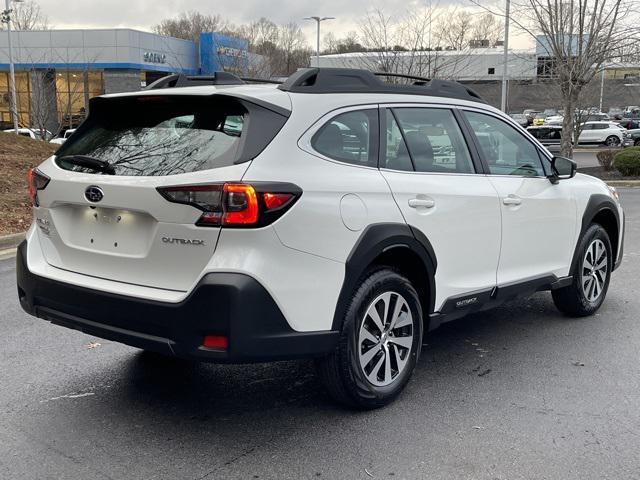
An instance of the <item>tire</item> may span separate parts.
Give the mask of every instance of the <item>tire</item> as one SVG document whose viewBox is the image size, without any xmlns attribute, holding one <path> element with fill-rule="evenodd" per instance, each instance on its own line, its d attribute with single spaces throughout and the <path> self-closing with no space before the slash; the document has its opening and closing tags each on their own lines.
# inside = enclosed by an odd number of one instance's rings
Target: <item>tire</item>
<svg viewBox="0 0 640 480">
<path fill-rule="evenodd" d="M 577 264 L 574 270 L 573 281 L 570 286 L 552 291 L 553 300 L 557 308 L 566 315 L 577 317 L 582 317 L 592 315 L 599 309 L 604 301 L 608 290 L 613 262 L 611 242 L 607 233 L 602 226 L 593 223 L 583 235 L 578 249 Z M 594 256 L 596 258 L 595 269 L 589 266 L 594 265 L 593 260 Z M 598 269 L 598 265 L 602 265 L 606 259 L 606 263 Z"/>
<path fill-rule="evenodd" d="M 617 137 L 612 135 L 612 136 L 607 137 L 605 141 L 605 145 L 609 147 L 615 147 L 620 145 L 621 143 L 620 139 Z"/>
<path fill-rule="evenodd" d="M 349 300 L 338 345 L 330 355 L 316 361 L 318 375 L 331 396 L 337 401 L 345 405 L 361 409 L 373 409 L 387 405 L 399 395 L 408 382 L 418 360 L 422 344 L 423 328 L 422 310 L 418 294 L 408 279 L 396 271 L 386 267 L 378 267 L 366 273 Z M 382 322 L 376 323 L 375 312 L 380 313 L 376 318 Z M 382 331 L 376 326 L 385 324 Z M 395 308 L 401 308 L 398 316 Z M 391 315 L 383 315 L 387 309 Z M 392 322 L 397 326 L 391 329 Z"/>
<path fill-rule="evenodd" d="M 640 139 L 636 140 L 635 139 L 634 146 L 638 147 L 639 145 L 640 147 Z"/>
</svg>

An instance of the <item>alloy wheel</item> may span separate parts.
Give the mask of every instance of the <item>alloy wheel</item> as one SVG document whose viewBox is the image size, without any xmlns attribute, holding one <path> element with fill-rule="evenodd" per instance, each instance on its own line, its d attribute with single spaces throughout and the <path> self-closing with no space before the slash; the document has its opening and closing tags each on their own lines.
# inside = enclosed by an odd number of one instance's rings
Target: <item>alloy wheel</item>
<svg viewBox="0 0 640 480">
<path fill-rule="evenodd" d="M 380 295 L 371 302 L 365 314 L 361 324 L 358 339 L 358 350 L 360 367 L 370 383 L 376 386 L 387 386 L 394 382 L 404 370 L 410 358 L 414 337 L 413 318 L 408 303 L 403 296 L 395 292 L 387 292 Z"/>
<path fill-rule="evenodd" d="M 591 302 L 595 302 L 602 294 L 608 274 L 608 256 L 606 248 L 603 242 L 599 239 L 595 239 L 589 246 L 586 251 L 583 262 L 582 271 L 582 288 L 586 299 Z"/>
<path fill-rule="evenodd" d="M 617 146 L 620 144 L 620 140 L 616 137 L 612 136 L 606 139 L 606 145 L 610 147 Z"/>
</svg>

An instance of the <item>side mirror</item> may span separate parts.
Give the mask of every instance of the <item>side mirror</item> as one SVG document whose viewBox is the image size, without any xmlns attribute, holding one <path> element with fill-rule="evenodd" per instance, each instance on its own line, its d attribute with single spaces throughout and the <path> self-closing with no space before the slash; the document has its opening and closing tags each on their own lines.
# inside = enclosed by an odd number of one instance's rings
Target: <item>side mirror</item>
<svg viewBox="0 0 640 480">
<path fill-rule="evenodd" d="M 570 159 L 562 157 L 554 156 L 551 161 L 551 166 L 552 174 L 548 176 L 552 183 L 557 184 L 560 180 L 573 178 L 577 172 L 577 163 Z"/>
</svg>

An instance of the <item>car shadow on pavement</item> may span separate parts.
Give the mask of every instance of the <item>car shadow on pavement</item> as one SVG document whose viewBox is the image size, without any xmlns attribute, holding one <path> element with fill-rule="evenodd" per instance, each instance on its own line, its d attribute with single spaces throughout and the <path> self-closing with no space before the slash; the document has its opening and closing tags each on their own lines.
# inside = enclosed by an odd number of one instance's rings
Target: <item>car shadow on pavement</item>
<svg viewBox="0 0 640 480">
<path fill-rule="evenodd" d="M 162 414 L 188 418 L 194 415 L 202 417 L 248 413 L 294 405 L 299 408 L 318 407 L 346 411 L 327 396 L 316 376 L 312 360 L 243 365 L 221 365 L 201 364 L 142 352 L 133 355 L 126 363 L 120 386 L 125 390 L 128 401 L 144 405 L 145 410 L 155 405 L 162 410 Z M 493 372 L 490 364 L 504 364 L 512 361 L 514 351 L 535 351 L 540 342 L 555 330 L 566 328 L 569 322 L 589 323 L 589 319 L 574 320 L 564 317 L 557 312 L 548 293 L 504 305 L 494 310 L 475 314 L 443 326 L 429 335 L 408 394 L 429 391 L 435 380 L 455 379 L 460 373 L 486 376 Z M 403 402 L 406 393 L 397 400 Z"/>
</svg>

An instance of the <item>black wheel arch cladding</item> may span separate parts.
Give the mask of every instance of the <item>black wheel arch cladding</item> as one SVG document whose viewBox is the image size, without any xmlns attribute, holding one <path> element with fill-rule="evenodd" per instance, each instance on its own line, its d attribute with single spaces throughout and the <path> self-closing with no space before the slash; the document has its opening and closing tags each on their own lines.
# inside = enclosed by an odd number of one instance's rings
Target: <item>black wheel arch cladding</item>
<svg viewBox="0 0 640 480">
<path fill-rule="evenodd" d="M 435 275 L 437 267 L 437 258 L 434 250 L 428 239 L 420 230 L 409 225 L 398 223 L 381 223 L 368 226 L 361 234 L 351 251 L 345 264 L 345 276 L 336 308 L 332 325 L 332 330 L 337 331 L 341 330 L 348 303 L 349 295 L 356 287 L 362 276 L 377 258 L 392 251 L 406 249 L 419 258 L 421 266 L 426 273 L 426 284 L 428 291 L 428 297 L 426 301 L 426 313 L 432 313 L 435 307 Z M 425 303 L 425 298 L 420 300 Z"/>
<path fill-rule="evenodd" d="M 590 197 L 586 207 L 583 213 L 580 230 L 580 234 L 575 245 L 571 266 L 571 272 L 575 272 L 579 261 L 580 252 L 579 251 L 582 238 L 593 222 L 604 215 L 612 215 L 615 219 L 615 227 L 613 232 L 609 231 L 613 225 L 602 225 L 607 232 L 610 238 L 613 260 L 615 263 L 619 245 L 622 240 L 621 235 L 621 221 L 617 206 L 613 200 L 608 196 L 603 194 L 593 194 Z"/>
</svg>

